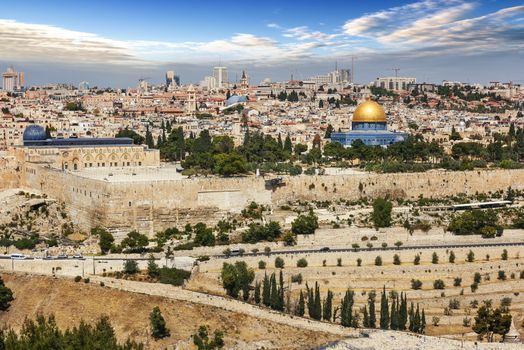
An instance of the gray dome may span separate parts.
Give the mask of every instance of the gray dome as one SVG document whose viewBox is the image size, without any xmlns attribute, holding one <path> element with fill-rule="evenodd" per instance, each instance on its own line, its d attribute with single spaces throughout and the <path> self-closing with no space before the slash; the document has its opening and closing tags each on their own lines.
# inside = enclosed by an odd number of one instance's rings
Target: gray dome
<svg viewBox="0 0 524 350">
<path fill-rule="evenodd" d="M 226 100 L 225 105 L 228 106 L 238 103 L 243 102 L 247 102 L 248 100 L 246 96 L 242 96 L 234 95 L 228 99 Z"/>
<path fill-rule="evenodd" d="M 29 125 L 24 131 L 23 136 L 23 140 L 26 141 L 33 141 L 46 140 L 46 133 L 45 129 L 41 126 L 37 125 Z"/>
</svg>

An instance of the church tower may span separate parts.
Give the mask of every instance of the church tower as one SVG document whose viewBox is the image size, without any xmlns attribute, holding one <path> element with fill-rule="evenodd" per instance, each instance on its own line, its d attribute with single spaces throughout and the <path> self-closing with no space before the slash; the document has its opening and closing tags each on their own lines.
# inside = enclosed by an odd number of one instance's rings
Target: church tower
<svg viewBox="0 0 524 350">
<path fill-rule="evenodd" d="M 193 115 L 194 115 L 197 109 L 196 93 L 195 88 L 191 85 L 190 85 L 187 90 L 187 102 L 186 109 L 188 114 Z"/>
<path fill-rule="evenodd" d="M 240 88 L 243 90 L 247 90 L 249 88 L 249 84 L 247 76 L 245 72 L 245 70 L 243 70 L 240 82 Z"/>
</svg>

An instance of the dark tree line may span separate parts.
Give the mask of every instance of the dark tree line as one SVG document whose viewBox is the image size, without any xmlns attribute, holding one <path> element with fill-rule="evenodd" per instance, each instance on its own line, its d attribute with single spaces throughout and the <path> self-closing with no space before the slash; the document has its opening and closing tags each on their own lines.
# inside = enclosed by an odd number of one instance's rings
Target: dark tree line
<svg viewBox="0 0 524 350">
<path fill-rule="evenodd" d="M 144 345 L 128 339 L 125 343 L 119 343 L 116 338 L 114 330 L 107 315 L 100 317 L 94 325 L 88 324 L 83 321 L 77 327 L 69 328 L 64 331 L 58 328 L 53 314 L 46 318 L 42 315 L 38 315 L 36 321 L 29 319 L 25 320 L 19 333 L 17 333 L 13 330 L 2 331 L 0 335 L 0 349 L 40 350 L 41 349 L 68 350 L 72 349 L 77 350 L 108 349 L 106 350 L 140 350 L 144 349 Z"/>
</svg>

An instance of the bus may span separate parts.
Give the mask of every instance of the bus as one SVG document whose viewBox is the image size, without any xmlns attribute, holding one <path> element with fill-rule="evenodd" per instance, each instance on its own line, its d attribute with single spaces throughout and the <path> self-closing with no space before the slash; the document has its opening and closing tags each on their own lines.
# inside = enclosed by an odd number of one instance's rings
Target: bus
<svg viewBox="0 0 524 350">
<path fill-rule="evenodd" d="M 21 260 L 26 259 L 25 255 L 18 253 L 14 253 L 10 255 L 11 257 L 11 259 L 16 260 Z"/>
</svg>

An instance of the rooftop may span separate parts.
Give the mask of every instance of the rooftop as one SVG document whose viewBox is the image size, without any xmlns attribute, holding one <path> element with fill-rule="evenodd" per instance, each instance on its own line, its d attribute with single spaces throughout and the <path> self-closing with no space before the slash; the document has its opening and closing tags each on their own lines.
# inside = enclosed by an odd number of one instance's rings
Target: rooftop
<svg viewBox="0 0 524 350">
<path fill-rule="evenodd" d="M 163 165 L 158 167 L 130 167 L 98 168 L 87 168 L 72 172 L 78 176 L 95 180 L 111 182 L 112 183 L 141 182 L 159 181 L 180 180 L 188 178 L 175 170 L 178 167 L 174 165 Z"/>
</svg>

